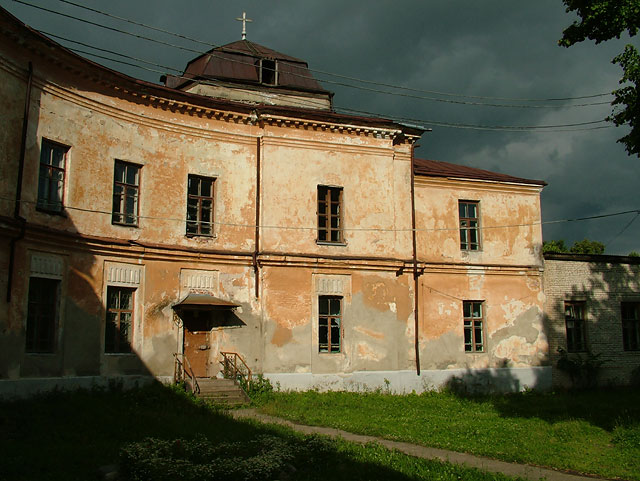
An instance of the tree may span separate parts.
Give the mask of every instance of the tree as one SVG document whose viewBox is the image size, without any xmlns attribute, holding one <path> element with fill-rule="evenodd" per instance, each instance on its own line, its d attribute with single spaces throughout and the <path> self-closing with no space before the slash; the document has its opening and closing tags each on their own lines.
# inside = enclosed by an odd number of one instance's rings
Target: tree
<svg viewBox="0 0 640 481">
<path fill-rule="evenodd" d="M 628 255 L 630 257 L 640 257 L 640 253 L 639 253 L 635 251 L 631 251 Z"/>
<path fill-rule="evenodd" d="M 632 37 L 636 35 L 640 26 L 640 2 L 636 0 L 563 0 L 567 12 L 576 12 L 579 18 L 563 31 L 563 36 L 559 41 L 559 45 L 569 47 L 586 39 L 594 40 L 596 44 L 615 38 L 619 39 L 622 33 L 626 32 Z M 618 140 L 625 148 L 629 155 L 640 155 L 640 56 L 636 48 L 631 45 L 627 45 L 622 53 L 613 59 L 612 63 L 620 65 L 623 70 L 623 75 L 619 83 L 625 86 L 613 92 L 615 98 L 612 103 L 613 109 L 612 115 L 606 118 L 617 126 L 629 125 L 631 132 Z"/>
<path fill-rule="evenodd" d="M 566 253 L 570 251 L 566 248 L 564 240 L 552 240 L 550 241 L 543 241 L 542 249 L 544 253 Z"/>
<path fill-rule="evenodd" d="M 543 245 L 542 247 L 543 253 L 564 253 L 587 254 L 592 254 L 599 255 L 604 253 L 605 249 L 605 245 L 598 241 L 592 241 L 586 238 L 581 241 L 576 241 L 569 249 L 565 244 L 565 240 L 559 240 L 543 241 Z"/>
<path fill-rule="evenodd" d="M 581 241 L 576 241 L 570 249 L 570 253 L 583 254 L 592 254 L 599 255 L 604 253 L 605 247 L 603 243 L 596 241 L 592 241 L 586 238 Z"/>
</svg>

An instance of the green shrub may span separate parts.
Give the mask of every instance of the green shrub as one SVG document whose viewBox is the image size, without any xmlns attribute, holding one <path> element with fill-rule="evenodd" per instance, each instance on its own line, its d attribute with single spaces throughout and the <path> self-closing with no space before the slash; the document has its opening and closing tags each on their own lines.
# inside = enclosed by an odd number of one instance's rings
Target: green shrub
<svg viewBox="0 0 640 481">
<path fill-rule="evenodd" d="M 242 387 L 252 401 L 258 401 L 268 399 L 273 394 L 274 388 L 270 381 L 261 374 L 253 377 L 251 381 L 247 381 L 243 378 L 239 379 Z"/>
<path fill-rule="evenodd" d="M 245 443 L 229 442 L 214 445 L 201 434 L 190 440 L 181 439 L 163 440 L 155 438 L 147 438 L 142 441 L 129 444 L 122 448 L 120 454 L 121 471 L 125 479 L 132 481 L 147 481 L 152 479 L 156 481 L 173 480 L 203 481 L 214 480 L 264 480 L 275 479 L 294 459 L 297 451 L 307 451 L 306 442 L 302 442 L 299 447 L 276 436 L 264 435 Z"/>
</svg>

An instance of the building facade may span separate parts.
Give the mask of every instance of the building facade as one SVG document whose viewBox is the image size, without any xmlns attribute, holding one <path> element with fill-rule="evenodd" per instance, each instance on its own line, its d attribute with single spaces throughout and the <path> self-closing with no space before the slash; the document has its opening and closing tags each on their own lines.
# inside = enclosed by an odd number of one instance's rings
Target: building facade
<svg viewBox="0 0 640 481">
<path fill-rule="evenodd" d="M 203 54 L 188 65 L 182 77 L 163 77 L 164 86 L 140 81 L 80 58 L 1 11 L 0 16 L 0 102 L 4 128 L 0 133 L 0 267 L 3 298 L 0 302 L 0 388 L 7 392 L 29 386 L 84 384 L 106 379 L 173 378 L 176 355 L 187 357 L 198 377 L 217 376 L 222 352 L 238 353 L 255 373 L 262 373 L 285 388 L 358 389 L 388 385 L 397 392 L 439 387 L 455 376 L 474 386 L 514 390 L 549 386 L 551 377 L 543 318 L 540 194 L 544 183 L 441 162 L 414 159 L 412 146 L 425 130 L 384 119 L 336 114 L 331 108 L 332 95 L 316 83 L 304 62 L 244 40 Z"/>
<path fill-rule="evenodd" d="M 549 348 L 553 367 L 553 385 L 560 387 L 569 387 L 586 384 L 614 385 L 637 384 L 640 380 L 640 259 L 632 257 L 600 255 L 586 255 L 546 253 L 545 258 L 544 289 L 545 293 L 545 321 L 549 335 Z M 571 371 L 560 369 L 558 364 L 563 354 L 570 360 L 582 365 L 589 361 L 597 368 L 593 371 L 576 372 L 572 377 Z"/>
</svg>

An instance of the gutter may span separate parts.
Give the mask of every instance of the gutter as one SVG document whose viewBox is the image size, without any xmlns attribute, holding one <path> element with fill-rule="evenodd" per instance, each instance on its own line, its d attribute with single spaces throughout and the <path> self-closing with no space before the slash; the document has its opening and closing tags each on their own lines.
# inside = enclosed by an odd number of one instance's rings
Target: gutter
<svg viewBox="0 0 640 481">
<path fill-rule="evenodd" d="M 412 252 L 414 287 L 414 338 L 416 362 L 416 374 L 420 376 L 420 357 L 419 334 L 419 277 L 417 255 L 417 243 L 415 197 L 415 176 L 414 172 L 415 156 L 415 144 L 411 144 L 411 203 L 412 225 Z"/>
<path fill-rule="evenodd" d="M 255 282 L 255 296 L 257 300 L 259 297 L 259 277 L 260 271 L 258 258 L 260 254 L 260 212 L 261 166 L 261 157 L 262 137 L 258 136 L 256 139 L 257 148 L 256 153 L 256 208 L 255 231 L 255 249 L 253 255 L 253 263 Z"/>
<path fill-rule="evenodd" d="M 24 238 L 25 232 L 26 219 L 20 215 L 22 186 L 25 156 L 26 156 L 26 145 L 32 85 L 33 81 L 33 67 L 31 62 L 28 62 L 28 69 L 27 88 L 24 109 L 21 144 L 19 158 L 19 164 L 14 212 L 14 219 L 20 223 L 20 231 L 17 237 L 11 238 L 9 249 L 9 260 L 8 273 L 7 292 L 6 297 L 7 303 L 11 303 L 12 286 L 15 257 L 16 245 L 18 241 Z"/>
</svg>

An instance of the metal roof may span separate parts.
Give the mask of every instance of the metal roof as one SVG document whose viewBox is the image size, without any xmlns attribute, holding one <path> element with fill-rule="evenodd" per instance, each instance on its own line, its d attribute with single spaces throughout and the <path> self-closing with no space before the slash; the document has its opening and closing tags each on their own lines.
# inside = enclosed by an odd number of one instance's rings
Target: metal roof
<svg viewBox="0 0 640 481">
<path fill-rule="evenodd" d="M 186 308 L 197 309 L 209 308 L 214 309 L 231 309 L 240 306 L 238 304 L 215 297 L 208 294 L 194 293 L 189 293 L 183 300 L 172 306 L 175 309 L 182 309 Z"/>
<path fill-rule="evenodd" d="M 543 186 L 547 185 L 546 181 L 526 179 L 466 166 L 439 161 L 415 158 L 414 161 L 414 171 L 415 175 L 430 177 L 442 177 L 464 179 L 486 180 L 509 183 L 527 184 Z"/>
<path fill-rule="evenodd" d="M 167 87 L 180 88 L 191 81 L 186 79 L 212 79 L 243 83 L 260 84 L 260 60 L 264 59 L 277 61 L 278 83 L 272 88 L 283 88 L 328 94 L 313 77 L 309 70 L 306 62 L 247 40 L 240 40 L 211 50 L 204 54 L 190 61 L 181 77 L 169 75 L 166 83 Z"/>
</svg>

